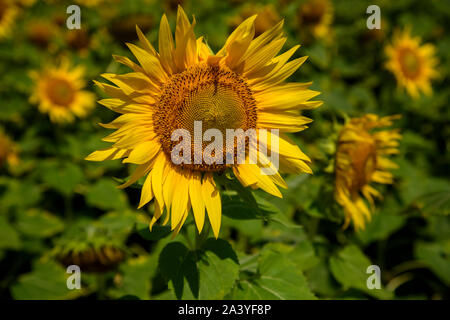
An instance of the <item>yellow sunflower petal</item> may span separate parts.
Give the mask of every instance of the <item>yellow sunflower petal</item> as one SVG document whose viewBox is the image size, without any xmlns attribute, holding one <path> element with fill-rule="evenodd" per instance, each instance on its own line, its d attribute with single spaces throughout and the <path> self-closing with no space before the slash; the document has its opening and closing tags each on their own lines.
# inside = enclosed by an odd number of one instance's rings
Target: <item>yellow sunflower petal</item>
<svg viewBox="0 0 450 320">
<path fill-rule="evenodd" d="M 202 190 L 201 175 L 198 173 L 193 173 L 191 178 L 189 180 L 189 193 L 190 201 L 192 206 L 194 217 L 195 222 L 199 233 L 202 231 L 204 223 L 205 215 L 205 204 L 202 195 Z"/>
<path fill-rule="evenodd" d="M 202 188 L 202 194 L 205 204 L 208 215 L 215 238 L 218 238 L 221 222 L 221 202 L 220 195 L 219 191 L 216 186 L 212 175 L 208 173 L 203 177 Z"/>
</svg>

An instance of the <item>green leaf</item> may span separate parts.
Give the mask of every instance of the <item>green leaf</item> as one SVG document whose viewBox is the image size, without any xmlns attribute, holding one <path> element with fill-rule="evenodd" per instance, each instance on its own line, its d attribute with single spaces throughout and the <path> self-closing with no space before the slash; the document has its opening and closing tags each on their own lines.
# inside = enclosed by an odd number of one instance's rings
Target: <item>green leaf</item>
<svg viewBox="0 0 450 320">
<path fill-rule="evenodd" d="M 365 229 L 358 232 L 357 237 L 366 245 L 374 241 L 378 241 L 387 239 L 390 235 L 401 228 L 405 224 L 406 220 L 404 216 L 388 213 L 388 209 L 372 214 L 372 220 L 367 224 Z M 390 206 L 389 208 L 391 211 L 392 209 Z"/>
<path fill-rule="evenodd" d="M 415 256 L 426 264 L 447 286 L 450 286 L 450 240 L 445 241 L 437 242 L 434 243 L 418 242 L 415 247 Z"/>
<path fill-rule="evenodd" d="M 223 299 L 231 289 L 239 274 L 239 267 L 237 257 L 230 245 L 226 241 L 219 239 L 208 239 L 205 243 L 201 250 L 191 251 L 180 242 L 173 242 L 168 244 L 162 251 L 159 260 L 159 267 L 161 272 L 170 282 L 178 299 Z"/>
<path fill-rule="evenodd" d="M 157 261 L 151 256 L 140 256 L 134 259 L 130 259 L 125 263 L 120 266 L 119 272 L 121 276 L 118 287 L 114 294 L 122 299 L 126 297 L 133 297 L 141 299 L 150 299 L 151 283 L 151 279 L 157 268 Z"/>
<path fill-rule="evenodd" d="M 435 211 L 439 211 L 442 213 L 449 213 L 448 207 L 449 203 L 449 192 L 450 188 L 448 180 L 427 175 L 421 166 L 415 165 L 404 159 L 397 161 L 399 167 L 394 171 L 394 175 L 402 177 L 398 188 L 403 201 L 407 204 L 416 202 L 427 211 L 431 212 Z"/>
<path fill-rule="evenodd" d="M 367 280 L 370 275 L 366 273 L 368 267 L 372 265 L 371 261 L 369 260 L 359 248 L 353 245 L 349 245 L 330 258 L 329 264 L 331 272 L 338 282 L 341 283 L 344 289 L 355 288 L 377 298 L 386 299 L 391 298 L 391 294 L 383 289 L 368 289 L 367 284 Z"/>
<path fill-rule="evenodd" d="M 7 189 L 1 199 L 1 205 L 3 209 L 10 208 L 8 207 L 27 208 L 33 206 L 41 200 L 41 188 L 32 182 L 24 180 L 10 180 L 7 184 Z"/>
<path fill-rule="evenodd" d="M 223 194 L 221 199 L 222 201 L 222 211 L 223 215 L 233 219 L 242 220 L 254 220 L 262 218 L 261 214 L 257 207 L 256 207 L 238 195 Z"/>
<path fill-rule="evenodd" d="M 317 65 L 321 68 L 326 68 L 329 64 L 329 57 L 328 52 L 324 46 L 320 43 L 316 43 L 315 45 L 311 46 L 306 50 L 306 54 L 310 57 L 311 61 L 312 62 Z"/>
<path fill-rule="evenodd" d="M 261 213 L 265 220 L 275 222 L 289 228 L 301 228 L 303 227 L 295 223 L 284 213 L 275 205 L 271 202 L 266 199 L 261 197 L 256 197 L 257 201 L 258 207 Z"/>
<path fill-rule="evenodd" d="M 222 179 L 226 179 L 224 183 L 226 186 L 228 188 L 235 191 L 240 198 L 246 203 L 255 209 L 259 208 L 258 207 L 255 197 L 253 193 L 250 188 L 245 187 L 236 179 L 231 180 L 224 178 Z M 219 180 L 220 182 L 220 177 Z"/>
<path fill-rule="evenodd" d="M 238 282 L 231 295 L 233 299 L 242 300 L 240 299 L 249 300 L 257 299 L 274 300 L 306 300 L 315 299 L 314 295 L 310 290 L 303 274 L 289 259 L 282 254 L 271 250 L 264 250 L 261 255 L 258 262 L 258 272 L 255 276 Z"/>
<path fill-rule="evenodd" d="M 86 200 L 89 205 L 105 210 L 116 209 L 124 209 L 127 204 L 127 200 L 125 194 L 119 189 L 117 189 L 116 184 L 110 180 L 106 179 L 101 179 L 96 183 L 88 189 L 86 196 Z"/>
<path fill-rule="evenodd" d="M 427 214 L 437 214 L 446 215 L 446 216 L 450 215 L 450 187 L 445 190 L 439 191 L 429 193 L 424 195 L 417 200 L 423 206 L 422 210 Z"/>
<path fill-rule="evenodd" d="M 20 248 L 21 246 L 21 241 L 18 233 L 10 224 L 7 220 L 5 216 L 0 216 L 0 249 L 12 249 L 16 250 Z"/>
<path fill-rule="evenodd" d="M 132 230 L 137 218 L 137 213 L 132 211 L 125 211 L 121 212 L 111 212 L 102 216 L 98 221 L 99 226 L 107 230 L 112 234 L 128 234 Z"/>
<path fill-rule="evenodd" d="M 224 216 L 222 219 L 222 224 L 224 228 L 230 227 L 235 229 L 241 234 L 252 239 L 260 239 L 264 226 L 263 220 L 242 220 L 234 219 Z"/>
<path fill-rule="evenodd" d="M 42 166 L 41 170 L 42 172 L 42 177 L 43 181 L 51 187 L 57 190 L 66 195 L 71 194 L 76 186 L 83 181 L 83 173 L 81 169 L 76 165 L 72 163 L 68 163 L 62 164 L 52 161 Z"/>
<path fill-rule="evenodd" d="M 138 234 L 144 238 L 144 239 L 152 241 L 156 241 L 161 239 L 167 236 L 171 233 L 171 229 L 170 226 L 166 226 L 156 225 L 153 226 L 151 231 L 150 231 L 148 222 L 138 222 L 137 226 L 137 230 Z"/>
<path fill-rule="evenodd" d="M 64 225 L 60 218 L 47 212 L 41 210 L 35 209 L 31 209 L 18 215 L 17 224 L 17 229 L 21 232 L 29 236 L 41 238 L 46 238 L 54 235 L 64 230 Z"/>
<path fill-rule="evenodd" d="M 293 249 L 289 254 L 290 260 L 295 263 L 298 268 L 303 271 L 308 270 L 312 268 L 318 264 L 319 260 L 316 254 L 313 246 L 311 242 L 307 240 L 303 240 L 293 248 Z"/>
<path fill-rule="evenodd" d="M 319 295 L 326 297 L 331 297 L 335 296 L 339 288 L 339 285 L 336 281 L 331 274 L 330 270 L 326 261 L 321 260 L 318 264 L 306 272 L 307 279 L 313 292 Z"/>
<path fill-rule="evenodd" d="M 27 274 L 20 276 L 17 282 L 11 287 L 11 293 L 14 299 L 23 300 L 50 300 L 71 299 L 81 295 L 84 293 L 83 289 L 76 289 L 70 290 L 67 286 L 67 278 L 71 275 L 66 273 L 64 269 L 59 265 L 53 262 L 48 262 L 46 263 L 40 263 L 36 264 L 33 271 Z"/>
<path fill-rule="evenodd" d="M 303 271 L 310 269 L 316 265 L 320 261 L 316 255 L 315 250 L 311 242 L 307 239 L 303 239 L 297 244 L 295 246 L 282 243 L 270 243 L 264 246 L 264 250 L 270 249 L 277 252 L 281 253 L 297 266 L 296 267 Z"/>
</svg>

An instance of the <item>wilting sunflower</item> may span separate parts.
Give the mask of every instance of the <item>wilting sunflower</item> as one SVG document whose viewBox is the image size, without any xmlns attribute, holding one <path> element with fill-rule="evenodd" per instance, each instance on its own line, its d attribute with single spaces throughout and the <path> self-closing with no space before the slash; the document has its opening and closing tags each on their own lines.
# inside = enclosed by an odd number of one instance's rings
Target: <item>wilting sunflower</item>
<svg viewBox="0 0 450 320">
<path fill-rule="evenodd" d="M 0 168 L 5 163 L 6 163 L 11 166 L 16 166 L 19 162 L 18 154 L 17 150 L 17 146 L 0 130 Z"/>
<path fill-rule="evenodd" d="M 77 265 L 85 272 L 102 272 L 114 269 L 117 265 L 123 261 L 125 257 L 124 251 L 114 246 L 104 246 L 97 248 L 93 247 L 88 247 L 81 250 L 72 250 L 57 256 L 57 259 L 66 266 Z"/>
<path fill-rule="evenodd" d="M 132 227 L 115 229 L 110 222 L 106 223 L 100 219 L 95 221 L 88 220 L 76 221 L 56 240 L 55 245 L 49 255 L 54 258 L 66 266 L 77 265 L 85 272 L 103 272 L 115 269 L 126 257 L 126 247 L 124 244 Z M 110 214 L 105 217 L 107 221 L 115 221 L 116 214 Z M 114 237 L 110 236 L 114 228 Z M 126 215 L 129 213 L 125 212 L 121 215 Z M 44 214 L 41 212 L 35 212 L 39 214 Z"/>
<path fill-rule="evenodd" d="M 30 99 L 31 103 L 39 104 L 39 110 L 43 113 L 48 113 L 52 122 L 72 122 L 76 116 L 81 117 L 85 116 L 90 109 L 95 105 L 95 98 L 93 94 L 84 90 L 85 82 L 83 78 L 84 74 L 84 68 L 80 66 L 72 67 L 67 60 L 63 60 L 59 66 L 47 66 L 40 72 L 33 71 L 30 75 L 35 83 L 35 89 Z"/>
<path fill-rule="evenodd" d="M 18 13 L 18 8 L 12 0 L 0 0 L 0 39 L 5 37 L 10 34 L 11 30 L 11 26 L 13 23 Z"/>
<path fill-rule="evenodd" d="M 335 199 L 344 208 L 346 228 L 351 220 L 356 230 L 363 229 L 366 221 L 370 220 L 374 205 L 374 198 L 381 198 L 381 194 L 371 186 L 372 182 L 387 184 L 393 183 L 393 176 L 388 170 L 396 167 L 395 163 L 389 160 L 387 156 L 398 153 L 398 141 L 401 137 L 397 129 L 387 130 L 380 130 L 379 128 L 391 126 L 394 119 L 399 119 L 398 115 L 379 118 L 376 114 L 369 114 L 359 118 L 352 118 L 339 133 L 337 151 L 335 163 Z M 363 198 L 367 200 L 371 207 L 367 206 Z"/>
<path fill-rule="evenodd" d="M 419 96 L 419 90 L 428 95 L 432 93 L 431 80 L 437 77 L 438 73 L 435 68 L 437 64 L 437 60 L 435 57 L 435 47 L 431 44 L 427 44 L 421 45 L 421 41 L 420 37 L 411 37 L 409 28 L 401 32 L 397 31 L 394 35 L 392 44 L 387 46 L 385 50 L 389 60 L 386 64 L 386 68 L 392 72 L 396 78 L 399 86 L 406 88 L 407 92 L 414 98 Z"/>
<path fill-rule="evenodd" d="M 307 89 L 311 83 L 282 83 L 305 62 L 306 56 L 287 62 L 299 46 L 293 48 L 277 56 L 287 38 L 283 36 L 282 21 L 255 39 L 254 23 L 256 16 L 249 17 L 230 35 L 222 49 L 214 54 L 201 38 L 194 35 L 195 19 L 192 25 L 183 10 L 179 6 L 174 41 L 166 15 L 162 17 L 159 30 L 159 54 L 137 27 L 141 47 L 131 44 L 127 44 L 140 64 L 139 66 L 126 57 L 115 56 L 116 60 L 134 70 L 124 75 L 106 74 L 102 76 L 116 85 L 97 83 L 112 99 L 104 99 L 99 103 L 123 115 L 104 127 L 117 130 L 103 140 L 113 143 L 112 147 L 91 153 L 86 159 L 96 161 L 125 158 L 124 162 L 138 165 L 128 182 L 120 187 L 127 187 L 146 175 L 142 188 L 139 208 L 155 198 L 155 211 L 150 227 L 166 212 L 164 223 L 170 222 L 172 230 L 178 232 L 186 219 L 191 208 L 199 233 L 203 228 L 206 210 L 215 236 L 218 237 L 221 221 L 221 202 L 218 185 L 214 181 L 214 174 L 230 170 L 245 187 L 260 188 L 273 195 L 282 197 L 277 185 L 286 188 L 286 184 L 278 172 L 271 175 L 262 175 L 260 168 L 263 162 L 269 166 L 274 165 L 264 161 L 263 153 L 259 153 L 259 162 L 240 164 L 207 163 L 202 155 L 205 149 L 200 150 L 201 161 L 198 163 L 175 165 L 170 158 L 176 142 L 170 139 L 175 129 L 186 129 L 196 140 L 193 121 L 201 121 L 204 130 L 214 128 L 225 134 L 226 129 L 278 129 L 281 133 L 279 141 L 280 168 L 290 172 L 312 172 L 307 164 L 311 160 L 282 133 L 302 131 L 311 120 L 299 114 L 299 110 L 317 108 L 322 102 L 308 100 L 320 93 Z M 271 132 L 267 132 L 268 138 L 267 149 L 271 147 Z M 198 155 L 194 142 L 191 154 Z"/>
<path fill-rule="evenodd" d="M 330 26 L 332 22 L 333 18 L 333 11 L 334 11 L 332 3 L 328 0 L 309 0 L 301 5 L 298 16 L 301 28 L 306 28 L 314 37 L 319 38 L 323 38 L 330 35 Z"/>
</svg>

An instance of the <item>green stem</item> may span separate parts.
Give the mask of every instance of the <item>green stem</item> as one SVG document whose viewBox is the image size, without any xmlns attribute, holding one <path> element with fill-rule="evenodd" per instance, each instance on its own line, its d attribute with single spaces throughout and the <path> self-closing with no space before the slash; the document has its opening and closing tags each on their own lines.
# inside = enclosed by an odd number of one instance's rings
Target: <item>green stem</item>
<svg viewBox="0 0 450 320">
<path fill-rule="evenodd" d="M 202 232 L 200 234 L 197 232 L 196 231 L 195 245 L 195 249 L 198 250 L 201 248 L 208 237 L 210 232 L 210 225 L 208 222 L 203 228 Z"/>
<path fill-rule="evenodd" d="M 192 250 L 194 250 L 195 249 L 190 238 L 189 237 L 186 231 L 186 228 L 182 228 L 181 231 L 182 229 L 181 233 L 185 239 L 187 243 L 189 248 Z"/>
</svg>

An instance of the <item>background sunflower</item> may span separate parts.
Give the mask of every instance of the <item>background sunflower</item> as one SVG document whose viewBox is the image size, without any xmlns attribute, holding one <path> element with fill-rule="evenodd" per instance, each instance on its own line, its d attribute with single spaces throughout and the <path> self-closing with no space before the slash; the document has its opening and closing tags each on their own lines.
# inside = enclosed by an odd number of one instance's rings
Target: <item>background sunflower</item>
<svg viewBox="0 0 450 320">
<path fill-rule="evenodd" d="M 79 66 L 75 68 L 71 66 L 68 60 L 64 59 L 59 66 L 45 66 L 42 71 L 34 71 L 30 72 L 30 76 L 35 83 L 34 91 L 30 98 L 30 102 L 38 105 L 39 111 L 43 113 L 48 113 L 51 121 L 56 122 L 73 122 L 75 116 L 84 117 L 94 105 L 94 94 L 84 90 L 85 82 L 83 78 L 85 72 L 83 67 Z"/>
<path fill-rule="evenodd" d="M 421 90 L 426 94 L 430 95 L 432 91 L 431 86 L 431 80 L 438 76 L 437 65 L 437 60 L 435 56 L 435 47 L 431 44 L 421 44 L 421 39 L 418 37 L 412 37 L 409 28 L 401 32 L 397 30 L 393 39 L 392 44 L 388 45 L 385 50 L 388 57 L 386 68 L 394 74 L 400 87 L 404 87 L 410 95 L 416 98 Z"/>
<path fill-rule="evenodd" d="M 0 1 L 0 163 L 0 298 L 5 299 L 308 299 L 446 299 L 450 298 L 450 236 L 449 131 L 450 9 L 449 1 L 356 1 L 352 0 L 170 1 L 138 0 L 128 1 Z M 204 164 L 170 171 L 166 164 L 167 130 L 177 125 L 188 129 L 198 117 L 213 125 L 234 126 L 284 128 L 280 148 L 283 170 L 274 178 L 258 176 L 259 167 L 210 168 Z M 82 290 L 68 290 L 66 267 L 71 263 L 82 265 Z M 77 3 L 82 11 L 82 29 L 66 29 L 67 6 Z M 382 19 L 380 31 L 366 29 L 367 6 L 380 5 Z M 368 265 L 380 266 L 382 289 L 370 291 L 366 285 Z M 170 108 L 179 104 L 179 88 L 189 92 L 189 107 L 177 113 Z M 214 71 L 220 81 L 220 98 L 212 92 L 210 80 Z M 269 87 L 278 66 L 287 66 L 275 87 Z M 342 195 L 336 196 L 337 185 L 353 206 L 357 201 L 359 210 L 350 209 Z M 320 3 L 319 9 L 303 11 L 308 3 Z M 381 149 L 399 151 L 395 155 L 381 156 Z M 147 130 L 156 118 L 158 130 Z M 84 161 L 96 149 L 91 158 L 110 161 Z M 186 15 L 176 13 L 181 2 Z M 200 84 L 202 91 L 189 91 Z M 158 102 L 160 108 L 147 109 Z"/>
</svg>

